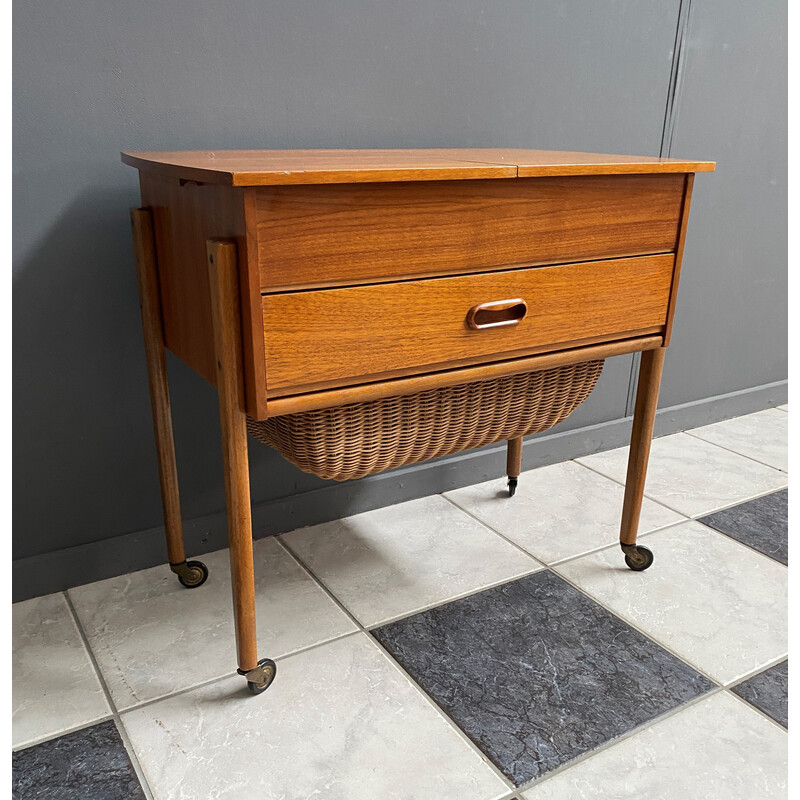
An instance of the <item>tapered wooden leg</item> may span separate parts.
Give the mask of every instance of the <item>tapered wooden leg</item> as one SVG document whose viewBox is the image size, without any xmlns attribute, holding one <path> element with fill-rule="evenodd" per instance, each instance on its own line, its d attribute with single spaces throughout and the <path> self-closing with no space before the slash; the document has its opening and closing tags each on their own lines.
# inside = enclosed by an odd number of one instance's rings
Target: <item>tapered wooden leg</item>
<svg viewBox="0 0 800 800">
<path fill-rule="evenodd" d="M 231 241 L 209 240 L 207 249 L 216 358 L 216 370 L 227 502 L 228 528 L 234 611 L 239 672 L 247 677 L 252 693 L 259 693 L 268 687 L 275 675 L 275 663 L 269 659 L 258 660 L 255 606 L 255 589 L 248 457 L 242 357 L 242 343 L 236 245 Z"/>
<path fill-rule="evenodd" d="M 185 554 L 169 393 L 166 369 L 161 307 L 152 216 L 149 209 L 131 209 L 131 220 L 138 280 L 146 360 L 149 378 L 150 395 L 154 427 L 169 564 L 183 585 L 190 588 L 201 585 L 208 576 L 207 568 L 199 561 L 187 562 Z"/>
<path fill-rule="evenodd" d="M 640 570 L 648 568 L 652 563 L 653 557 L 649 549 L 636 545 L 636 541 L 659 391 L 666 348 L 642 351 L 633 423 L 620 532 L 620 543 L 626 557 L 626 562 L 631 569 Z"/>
<path fill-rule="evenodd" d="M 507 471 L 509 495 L 513 497 L 516 491 L 519 475 L 521 470 L 522 456 L 523 437 L 520 437 L 508 440 L 507 447 Z"/>
</svg>

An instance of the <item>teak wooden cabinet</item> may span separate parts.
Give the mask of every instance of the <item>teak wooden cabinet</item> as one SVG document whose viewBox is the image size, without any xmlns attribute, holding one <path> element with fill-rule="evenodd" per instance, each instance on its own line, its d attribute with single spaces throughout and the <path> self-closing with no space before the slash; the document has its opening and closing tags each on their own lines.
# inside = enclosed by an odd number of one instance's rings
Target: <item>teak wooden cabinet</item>
<svg viewBox="0 0 800 800">
<path fill-rule="evenodd" d="M 635 542 L 664 354 L 670 339 L 694 174 L 715 169 L 713 162 L 534 150 L 478 149 L 470 150 L 347 150 L 123 153 L 122 161 L 139 169 L 142 204 L 132 218 L 170 566 L 187 588 L 202 585 L 208 573 L 203 563 L 185 560 L 164 352 L 168 348 L 218 388 L 239 668 L 254 694 L 265 690 L 275 676 L 275 662 L 257 657 L 249 482 L 246 431 L 273 445 L 302 468 L 341 479 L 507 437 L 509 488 L 513 496 L 520 471 L 523 435 L 559 422 L 590 392 L 606 357 L 642 351 L 620 538 L 629 568 L 649 568 L 653 553 Z"/>
</svg>

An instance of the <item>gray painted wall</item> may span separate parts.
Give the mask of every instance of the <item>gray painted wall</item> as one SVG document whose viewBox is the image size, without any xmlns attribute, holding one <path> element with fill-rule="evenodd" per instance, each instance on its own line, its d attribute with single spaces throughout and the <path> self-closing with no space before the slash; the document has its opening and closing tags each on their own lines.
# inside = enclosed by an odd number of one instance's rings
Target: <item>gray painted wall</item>
<svg viewBox="0 0 800 800">
<path fill-rule="evenodd" d="M 143 0 L 73 0 L 56 13 L 52 0 L 26 0 L 14 13 L 14 297 L 15 597 L 27 597 L 156 563 L 164 558 L 160 507 L 127 210 L 138 203 L 136 172 L 118 162 L 120 149 L 516 146 L 718 159 L 719 172 L 697 177 L 673 347 L 668 355 L 659 429 L 664 433 L 784 400 L 786 359 L 785 7 L 776 0 L 692 0 L 591 0 L 551 3 L 522 0 L 403 0 L 394 3 L 353 0 Z M 497 447 L 343 485 L 329 484 L 300 472 L 262 445 L 251 446 L 254 513 L 259 536 L 501 474 L 503 453 Z M 191 551 L 224 546 L 224 503 L 215 392 L 184 365 L 169 358 L 184 517 Z M 625 442 L 634 359 L 611 359 L 595 393 L 559 430 L 526 444 L 526 465 L 545 463 Z"/>
</svg>

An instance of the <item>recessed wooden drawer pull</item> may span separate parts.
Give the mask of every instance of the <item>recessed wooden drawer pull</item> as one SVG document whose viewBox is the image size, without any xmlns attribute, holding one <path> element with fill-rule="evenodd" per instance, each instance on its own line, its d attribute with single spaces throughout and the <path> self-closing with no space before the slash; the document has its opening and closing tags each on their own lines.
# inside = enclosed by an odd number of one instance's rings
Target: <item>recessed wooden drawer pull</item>
<svg viewBox="0 0 800 800">
<path fill-rule="evenodd" d="M 480 304 L 470 309 L 466 317 L 467 325 L 471 328 L 476 330 L 496 327 L 516 325 L 524 318 L 527 312 L 527 305 L 524 299 L 517 299 L 505 300 Z"/>
</svg>

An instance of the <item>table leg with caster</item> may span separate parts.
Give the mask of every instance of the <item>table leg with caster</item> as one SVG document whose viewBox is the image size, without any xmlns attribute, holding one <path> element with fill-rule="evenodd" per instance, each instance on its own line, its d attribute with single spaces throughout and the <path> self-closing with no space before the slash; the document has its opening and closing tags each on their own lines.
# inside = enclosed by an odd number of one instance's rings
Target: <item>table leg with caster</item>
<svg viewBox="0 0 800 800">
<path fill-rule="evenodd" d="M 516 491 L 521 470 L 522 458 L 523 437 L 518 437 L 507 441 L 507 471 L 509 496 L 513 497 Z"/>
<path fill-rule="evenodd" d="M 228 518 L 228 530 L 238 665 L 238 672 L 246 677 L 250 693 L 259 694 L 268 688 L 275 676 L 276 664 L 270 659 L 258 659 L 255 606 L 255 590 L 249 472 L 242 358 L 241 329 L 236 246 L 232 241 L 209 240 L 207 248 L 212 314 L 215 342 L 217 388 L 218 392 Z"/>
<path fill-rule="evenodd" d="M 642 352 L 635 407 L 620 531 L 620 544 L 628 567 L 635 571 L 644 571 L 652 565 L 654 557 L 649 548 L 636 544 L 638 528 L 660 384 L 666 348 L 661 347 Z"/>
<path fill-rule="evenodd" d="M 169 565 L 184 587 L 195 588 L 203 584 L 208 576 L 208 569 L 201 561 L 186 561 L 181 515 L 169 393 L 166 368 L 161 306 L 152 215 L 148 208 L 131 209 L 131 221 L 134 245 L 151 401 Z"/>
</svg>

